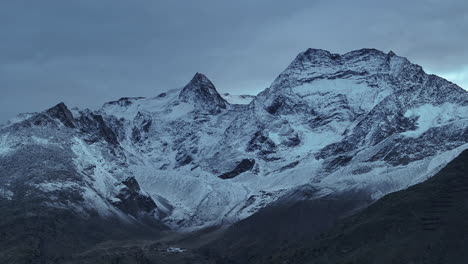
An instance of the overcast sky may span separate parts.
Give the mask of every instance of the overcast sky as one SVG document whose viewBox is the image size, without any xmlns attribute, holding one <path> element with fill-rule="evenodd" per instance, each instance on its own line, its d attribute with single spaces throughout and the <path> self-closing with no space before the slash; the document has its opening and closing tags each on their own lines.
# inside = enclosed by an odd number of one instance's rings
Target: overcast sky
<svg viewBox="0 0 468 264">
<path fill-rule="evenodd" d="M 126 96 L 153 96 L 165 90 L 183 87 L 197 71 L 205 73 L 222 92 L 255 94 L 267 87 L 298 53 L 310 47 L 342 53 L 361 48 L 376 48 L 386 52 L 391 50 L 422 66 L 428 72 L 440 75 L 468 89 L 468 1 L 464 0 L 352 0 L 290 0 L 286 1 L 262 0 L 185 0 L 1 0 L 0 5 L 0 123 L 19 113 L 41 111 L 63 100 L 67 105 L 95 109 L 107 101 Z"/>
</svg>

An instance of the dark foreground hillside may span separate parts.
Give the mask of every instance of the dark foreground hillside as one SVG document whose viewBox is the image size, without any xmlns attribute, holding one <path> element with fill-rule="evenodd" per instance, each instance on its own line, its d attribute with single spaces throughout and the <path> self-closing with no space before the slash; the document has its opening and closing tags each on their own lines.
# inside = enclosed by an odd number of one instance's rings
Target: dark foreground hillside
<svg viewBox="0 0 468 264">
<path fill-rule="evenodd" d="M 236 223 L 225 231 L 223 235 L 218 239 L 204 248 L 205 253 L 215 257 L 219 263 L 255 263 L 262 259 L 270 260 L 269 256 L 276 254 L 279 248 L 296 247 L 296 243 L 303 241 L 309 241 L 332 227 L 341 218 L 351 214 L 371 203 L 369 195 L 363 192 L 348 192 L 330 195 L 319 199 L 287 202 L 266 207 L 250 217 Z"/>
<path fill-rule="evenodd" d="M 468 150 L 465 151 L 433 177 L 422 183 L 401 191 L 390 194 L 358 213 L 342 220 L 329 231 L 321 235 L 306 239 L 302 237 L 294 243 L 285 245 L 276 249 L 275 253 L 271 255 L 251 255 L 248 263 L 303 263 L 326 264 L 330 263 L 357 264 L 377 263 L 381 264 L 400 263 L 425 264 L 448 263 L 468 263 Z M 243 256 L 230 256 L 224 261 L 235 263 Z M 271 233 L 277 233 L 283 227 L 277 226 L 271 229 Z M 313 225 L 314 219 L 310 215 L 309 221 Z M 258 241 L 265 244 L 272 243 L 272 241 Z M 247 235 L 241 232 L 238 236 Z M 256 227 L 250 227 L 252 231 Z M 285 210 L 284 215 L 289 213 Z"/>
<path fill-rule="evenodd" d="M 0 201 L 0 263 L 12 263 L 44 264 L 65 263 L 70 260 L 72 255 L 92 248 L 105 241 L 133 239 L 141 239 L 161 236 L 161 232 L 166 228 L 162 226 L 150 226 L 139 224 L 124 223 L 117 219 L 103 219 L 97 216 L 92 216 L 85 219 L 69 211 L 38 206 L 38 203 L 25 201 L 19 202 Z"/>
</svg>

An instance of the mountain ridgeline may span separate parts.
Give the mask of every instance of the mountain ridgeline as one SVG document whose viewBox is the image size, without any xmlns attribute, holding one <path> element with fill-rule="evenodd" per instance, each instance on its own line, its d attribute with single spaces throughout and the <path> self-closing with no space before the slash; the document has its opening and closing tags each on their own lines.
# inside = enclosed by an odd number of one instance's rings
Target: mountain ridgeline
<svg viewBox="0 0 468 264">
<path fill-rule="evenodd" d="M 97 263 L 95 258 L 102 258 L 102 263 L 147 263 L 153 261 L 168 263 L 208 263 L 212 261 L 261 261 L 316 258 L 325 263 L 341 263 L 332 259 L 333 251 L 318 249 L 315 238 L 329 229 L 333 234 L 336 223 L 372 204 L 366 211 L 376 207 L 385 195 L 408 188 L 431 178 L 468 147 L 468 92 L 439 76 L 426 74 L 421 67 L 391 52 L 386 53 L 373 49 L 365 49 L 339 54 L 317 49 L 308 49 L 297 56 L 269 87 L 255 96 L 220 94 L 213 83 L 200 72 L 182 89 L 173 89 L 150 98 L 128 97 L 106 103 L 99 110 L 68 108 L 63 102 L 42 112 L 21 115 L 0 127 L 0 234 L 5 238 L 0 255 L 0 261 L 12 263 Z M 373 263 L 373 252 L 366 260 L 352 245 L 348 263 Z M 369 221 L 359 225 L 370 230 L 377 224 L 371 214 Z M 212 241 L 227 248 L 225 254 L 219 254 Z M 320 241 L 335 248 L 338 239 Z M 304 250 L 294 240 L 310 243 Z M 413 258 L 413 263 L 432 263 Z M 273 241 L 268 247 L 259 246 L 266 241 Z M 357 250 L 371 250 L 360 244 Z M 344 231 L 362 236 L 357 230 Z M 289 232 L 274 233 L 282 227 Z M 259 226 L 273 218 L 272 224 Z M 178 249 L 179 244 L 193 250 Z M 310 255 L 309 248 L 320 251 Z M 284 253 L 274 252 L 283 247 Z M 270 260 L 258 256 L 272 256 Z M 370 243 L 371 238 L 361 237 Z"/>
</svg>

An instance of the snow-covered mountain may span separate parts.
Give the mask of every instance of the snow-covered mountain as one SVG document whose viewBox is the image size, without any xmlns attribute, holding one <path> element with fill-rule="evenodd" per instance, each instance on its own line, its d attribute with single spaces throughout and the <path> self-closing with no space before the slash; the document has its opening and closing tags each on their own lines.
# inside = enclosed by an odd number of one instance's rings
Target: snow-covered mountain
<svg viewBox="0 0 468 264">
<path fill-rule="evenodd" d="M 391 52 L 387 54 L 374 49 L 362 49 L 341 55 L 322 50 L 309 49 L 299 55 L 274 81 L 270 87 L 254 97 L 244 96 L 220 95 L 211 81 L 205 75 L 197 73 L 183 89 L 170 90 L 151 98 L 124 98 L 106 103 L 97 111 L 69 109 L 62 103 L 43 112 L 21 116 L 0 128 L 0 198 L 13 200 L 35 195 L 42 198 L 41 203 L 51 207 L 68 208 L 85 216 L 96 212 L 102 216 L 116 216 L 127 221 L 152 218 L 179 230 L 189 230 L 217 224 L 228 224 L 248 216 L 271 203 L 291 199 L 311 199 L 349 190 L 364 190 L 374 199 L 420 182 L 433 175 L 468 146 L 468 92 L 440 77 L 426 74 L 421 67 Z"/>
</svg>

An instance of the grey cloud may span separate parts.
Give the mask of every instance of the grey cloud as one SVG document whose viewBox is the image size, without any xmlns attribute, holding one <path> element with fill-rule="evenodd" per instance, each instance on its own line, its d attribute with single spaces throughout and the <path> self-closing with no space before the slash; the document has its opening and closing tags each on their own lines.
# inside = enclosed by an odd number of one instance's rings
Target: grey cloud
<svg viewBox="0 0 468 264">
<path fill-rule="evenodd" d="M 368 0 L 347 1 L 299 0 L 288 1 L 250 0 L 231 1 L 209 0 L 193 1 L 145 0 L 86 0 L 74 1 L 52 0 L 0 1 L 0 91 L 0 123 L 20 112 L 39 111 L 62 100 L 73 106 L 94 108 L 109 100 L 124 96 L 151 96 L 165 90 L 183 86 L 195 72 L 205 72 L 221 91 L 236 93 L 255 93 L 267 87 L 298 53 L 310 47 L 325 49 L 340 53 L 365 47 L 371 47 L 387 51 L 391 50 L 421 65 L 430 72 L 456 76 L 462 87 L 467 78 L 455 74 L 468 66 L 468 51 L 465 47 L 468 39 L 468 2 L 455 0 L 382 1 Z"/>
</svg>

